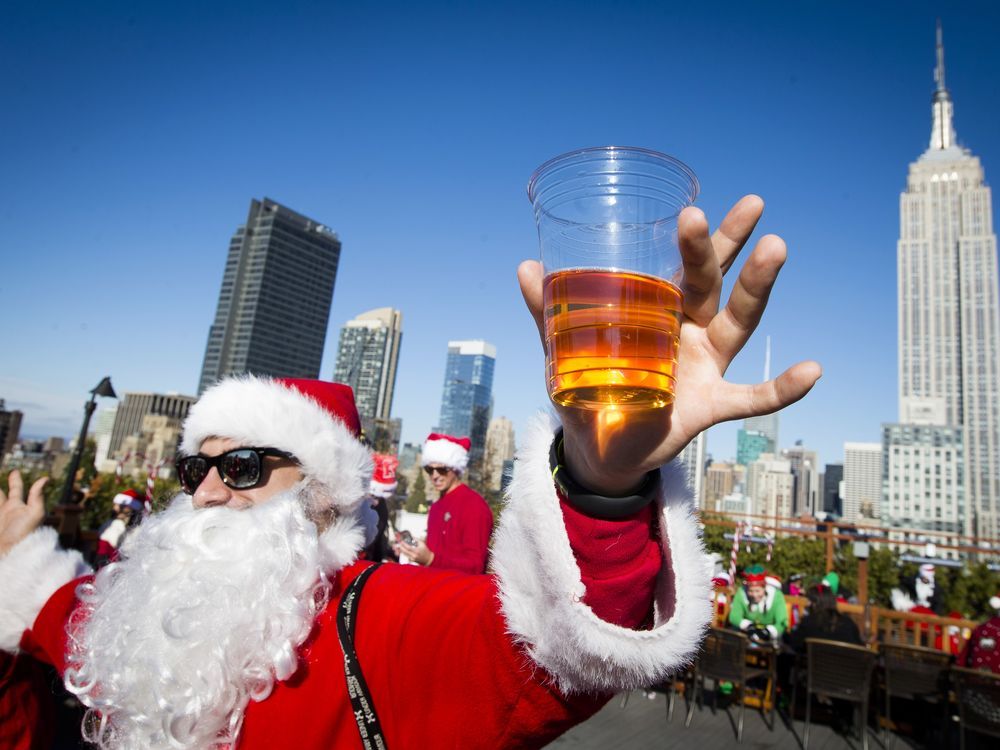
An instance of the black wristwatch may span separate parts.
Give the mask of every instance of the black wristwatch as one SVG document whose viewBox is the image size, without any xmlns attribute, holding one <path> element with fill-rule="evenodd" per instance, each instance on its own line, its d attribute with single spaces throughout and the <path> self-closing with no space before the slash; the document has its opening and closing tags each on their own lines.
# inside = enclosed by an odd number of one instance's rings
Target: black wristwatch
<svg viewBox="0 0 1000 750">
<path fill-rule="evenodd" d="M 618 497 L 603 496 L 583 487 L 573 478 L 564 464 L 563 455 L 563 432 L 561 428 L 555 435 L 550 450 L 550 467 L 554 481 L 563 495 L 574 508 L 590 516 L 611 520 L 621 519 L 634 514 L 643 509 L 657 497 L 660 486 L 660 472 L 656 470 L 648 472 L 637 493 Z"/>
</svg>

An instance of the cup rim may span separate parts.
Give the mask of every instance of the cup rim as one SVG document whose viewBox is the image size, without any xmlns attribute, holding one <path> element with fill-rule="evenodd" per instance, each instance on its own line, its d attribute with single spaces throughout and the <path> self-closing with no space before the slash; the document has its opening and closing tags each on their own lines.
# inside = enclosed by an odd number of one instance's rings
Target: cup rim
<svg viewBox="0 0 1000 750">
<path fill-rule="evenodd" d="M 649 157 L 665 162 L 675 168 L 690 180 L 692 187 L 690 197 L 692 203 L 700 192 L 700 184 L 694 172 L 688 165 L 676 158 L 662 152 L 642 147 L 611 145 L 577 149 L 552 157 L 536 168 L 529 179 L 527 186 L 527 193 L 529 201 L 534 204 L 537 197 L 536 187 L 539 177 L 557 163 L 588 154 L 605 153 L 615 151 L 630 152 Z"/>
</svg>

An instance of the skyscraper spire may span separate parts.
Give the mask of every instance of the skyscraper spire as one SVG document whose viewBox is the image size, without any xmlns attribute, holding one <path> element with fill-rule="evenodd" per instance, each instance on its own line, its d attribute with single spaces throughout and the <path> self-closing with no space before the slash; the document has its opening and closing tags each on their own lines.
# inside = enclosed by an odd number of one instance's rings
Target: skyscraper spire
<svg viewBox="0 0 1000 750">
<path fill-rule="evenodd" d="M 956 145 L 956 136 L 953 125 L 953 106 L 945 82 L 945 74 L 943 36 L 941 23 L 939 19 L 937 23 L 936 46 L 936 64 L 934 76 L 936 84 L 936 88 L 932 100 L 932 130 L 930 142 L 930 150 L 942 150 Z"/>
</svg>

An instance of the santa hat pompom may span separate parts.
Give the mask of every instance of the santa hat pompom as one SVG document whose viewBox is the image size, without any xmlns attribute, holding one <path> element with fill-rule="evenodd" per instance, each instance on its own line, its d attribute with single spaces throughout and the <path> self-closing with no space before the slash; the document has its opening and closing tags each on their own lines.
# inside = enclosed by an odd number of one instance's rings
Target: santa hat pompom
<svg viewBox="0 0 1000 750">
<path fill-rule="evenodd" d="M 1000 613 L 1000 595 L 995 595 L 989 599 L 989 603 L 991 608 Z"/>
<path fill-rule="evenodd" d="M 468 464 L 469 452 L 471 448 L 471 440 L 467 437 L 460 438 L 443 434 L 431 433 L 425 442 L 422 453 L 422 465 L 426 467 L 431 464 L 439 464 L 451 468 L 460 474 L 464 472 Z"/>
</svg>

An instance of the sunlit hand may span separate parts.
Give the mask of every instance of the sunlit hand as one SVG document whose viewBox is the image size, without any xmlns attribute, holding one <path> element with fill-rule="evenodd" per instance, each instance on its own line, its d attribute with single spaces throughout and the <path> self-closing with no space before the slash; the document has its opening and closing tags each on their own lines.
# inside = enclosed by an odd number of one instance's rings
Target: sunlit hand
<svg viewBox="0 0 1000 750">
<path fill-rule="evenodd" d="M 33 482 L 28 494 L 27 502 L 23 501 L 24 485 L 19 471 L 13 470 L 8 477 L 8 491 L 6 495 L 0 488 L 0 557 L 4 556 L 19 542 L 26 537 L 40 525 L 45 516 L 43 489 L 48 480 L 47 476 Z"/>
<path fill-rule="evenodd" d="M 414 562 L 421 565 L 426 566 L 430 565 L 434 558 L 434 554 L 423 540 L 415 539 L 411 545 L 403 540 L 399 541 L 397 554 L 401 553 Z"/>
<path fill-rule="evenodd" d="M 731 209 L 716 232 L 710 235 L 706 216 L 697 208 L 685 208 L 678 218 L 678 236 L 684 271 L 684 299 L 674 403 L 671 408 L 640 410 L 626 413 L 557 406 L 564 426 L 566 463 L 578 482 L 601 494 L 622 495 L 637 487 L 645 473 L 673 459 L 697 434 L 719 422 L 772 413 L 801 399 L 821 376 L 820 365 L 811 361 L 800 362 L 770 381 L 753 385 L 734 384 L 723 378 L 726 369 L 754 332 L 765 309 L 770 291 L 786 258 L 786 244 L 774 234 L 761 237 L 744 264 L 725 307 L 720 310 L 723 277 L 751 235 L 763 211 L 763 202 L 758 196 L 745 196 Z M 542 267 L 537 261 L 524 261 L 517 270 L 522 293 L 544 340 L 542 312 Z"/>
</svg>

